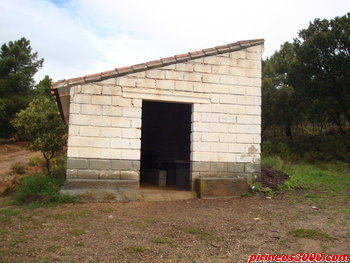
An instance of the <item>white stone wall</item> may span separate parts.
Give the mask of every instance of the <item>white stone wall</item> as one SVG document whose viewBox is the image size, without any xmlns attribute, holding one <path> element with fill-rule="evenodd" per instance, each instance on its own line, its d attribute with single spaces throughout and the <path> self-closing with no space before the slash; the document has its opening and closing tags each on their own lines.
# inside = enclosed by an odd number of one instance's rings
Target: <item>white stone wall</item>
<svg viewBox="0 0 350 263">
<path fill-rule="evenodd" d="M 260 153 L 261 101 L 261 62 L 262 46 L 255 46 L 243 50 L 215 56 L 211 56 L 137 73 L 135 73 L 90 84 L 86 84 L 72 87 L 70 91 L 71 102 L 70 106 L 68 152 L 68 158 L 97 158 L 135 160 L 140 160 L 141 136 L 141 125 L 142 99 L 148 100 L 192 103 L 191 161 L 208 162 L 245 162 L 259 163 Z"/>
</svg>

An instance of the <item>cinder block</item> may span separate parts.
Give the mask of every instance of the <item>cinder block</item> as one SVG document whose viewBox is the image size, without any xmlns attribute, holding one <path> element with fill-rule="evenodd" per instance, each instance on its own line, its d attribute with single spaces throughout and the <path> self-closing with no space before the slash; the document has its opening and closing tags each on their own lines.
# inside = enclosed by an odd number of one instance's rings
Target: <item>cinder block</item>
<svg viewBox="0 0 350 263">
<path fill-rule="evenodd" d="M 140 167 L 140 161 L 132 160 L 111 160 L 112 165 L 112 169 L 121 170 L 134 170 L 139 171 Z"/>
<path fill-rule="evenodd" d="M 230 85 L 229 88 L 229 93 L 231 94 L 244 95 L 246 92 L 245 86 L 234 85 Z"/>
<path fill-rule="evenodd" d="M 259 125 L 252 125 L 246 124 L 248 125 L 240 124 L 231 124 L 229 128 L 229 131 L 233 133 L 250 134 L 260 134 L 261 132 L 261 126 Z"/>
<path fill-rule="evenodd" d="M 155 69 L 154 70 L 150 70 L 146 71 L 146 76 L 147 78 L 156 79 L 163 79 L 165 78 L 165 74 L 164 71 Z"/>
<path fill-rule="evenodd" d="M 87 115 L 101 115 L 102 109 L 103 108 L 99 105 L 83 104 L 81 106 L 81 113 Z"/>
<path fill-rule="evenodd" d="M 86 127 L 84 126 L 79 126 L 73 125 L 69 125 L 68 130 L 69 137 L 70 136 L 77 136 L 75 135 L 79 136 L 80 132 L 80 128 L 82 127 Z"/>
<path fill-rule="evenodd" d="M 196 72 L 209 73 L 213 72 L 211 70 L 211 66 L 209 65 L 199 64 L 195 64 L 194 67 L 194 71 Z"/>
<path fill-rule="evenodd" d="M 111 117 L 103 116 L 91 116 L 90 122 L 92 126 L 93 126 L 110 127 L 111 125 L 111 119 L 112 121 Z"/>
<path fill-rule="evenodd" d="M 136 83 L 137 87 L 144 88 L 156 88 L 156 83 L 154 79 L 147 79 L 143 78 L 145 79 L 136 79 Z"/>
<path fill-rule="evenodd" d="M 191 151 L 198 152 L 209 152 L 210 150 L 210 144 L 207 142 L 192 142 L 191 147 Z"/>
<path fill-rule="evenodd" d="M 228 171 L 227 164 L 226 162 L 221 162 L 223 163 L 217 162 L 215 163 L 210 163 L 210 171 L 213 172 L 226 172 Z"/>
<path fill-rule="evenodd" d="M 193 72 L 193 64 L 191 63 L 177 63 L 179 64 L 175 64 L 175 69 L 179 71 L 189 72 Z"/>
<path fill-rule="evenodd" d="M 219 152 L 224 153 L 228 152 L 228 144 L 224 143 L 211 143 L 210 151 L 213 152 Z"/>
<path fill-rule="evenodd" d="M 213 90 L 213 86 L 211 86 L 216 84 L 202 83 L 193 83 L 193 88 L 195 92 L 206 93 L 211 93 Z"/>
<path fill-rule="evenodd" d="M 204 122 L 218 123 L 219 121 L 219 115 L 215 113 L 209 113 L 205 114 L 206 113 L 202 114 L 201 119 Z"/>
<path fill-rule="evenodd" d="M 91 84 L 85 84 L 81 86 L 81 92 L 84 94 L 101 94 L 102 92 L 102 87 L 97 85 Z"/>
<path fill-rule="evenodd" d="M 100 135 L 100 129 L 99 127 L 87 126 L 82 126 L 80 127 L 80 131 L 79 135 L 81 136 L 92 137 L 99 137 Z"/>
<path fill-rule="evenodd" d="M 122 77 L 117 78 L 117 85 L 120 86 L 135 87 L 136 85 L 136 83 L 137 79 L 126 76 Z"/>
<path fill-rule="evenodd" d="M 123 107 L 122 110 L 122 116 L 125 117 L 129 117 L 140 118 L 142 113 L 141 110 L 141 108 L 133 107 Z"/>
<path fill-rule="evenodd" d="M 112 86 L 102 86 L 102 94 L 105 95 L 109 95 L 120 96 L 121 94 L 121 87 L 119 86 L 114 85 Z M 114 81 L 115 83 L 115 79 L 111 79 Z"/>
<path fill-rule="evenodd" d="M 99 178 L 102 179 L 120 179 L 120 171 L 118 170 L 102 170 L 100 171 L 99 172 Z"/>
<path fill-rule="evenodd" d="M 256 135 L 248 134 L 237 134 L 236 137 L 237 143 L 254 143 L 254 136 Z"/>
<path fill-rule="evenodd" d="M 107 138 L 121 137 L 121 128 L 116 128 L 112 127 L 114 128 L 106 127 L 102 127 L 100 128 L 95 128 L 98 129 L 100 131 L 101 137 L 109 137 Z"/>
<path fill-rule="evenodd" d="M 175 90 L 188 91 L 193 91 L 193 84 L 192 82 L 184 81 L 175 81 Z"/>
<path fill-rule="evenodd" d="M 207 56 L 209 57 L 204 57 L 204 64 L 219 65 L 221 64 L 221 58 L 216 56 Z"/>
<path fill-rule="evenodd" d="M 133 128 L 137 128 L 141 129 L 142 123 L 142 122 L 141 118 L 132 118 L 131 121 L 131 127 Z"/>
<path fill-rule="evenodd" d="M 137 171 L 120 171 L 120 179 L 123 180 L 134 180 L 139 181 L 140 177 L 139 172 Z"/>
<path fill-rule="evenodd" d="M 184 72 L 174 71 L 165 71 L 165 79 L 174 80 L 183 80 L 184 78 Z"/>
<path fill-rule="evenodd" d="M 73 178 L 77 178 L 77 169 L 69 169 L 71 168 L 67 169 L 66 174 L 66 178 L 68 179 Z"/>
<path fill-rule="evenodd" d="M 246 76 L 246 70 L 245 68 L 235 67 L 230 67 L 230 71 L 228 72 L 232 75 L 237 76 Z"/>
<path fill-rule="evenodd" d="M 254 96 L 261 97 L 261 88 L 259 87 L 246 87 L 245 90 L 246 91 L 245 94 L 249 96 Z"/>
<path fill-rule="evenodd" d="M 119 149 L 101 149 L 99 150 L 100 154 L 99 156 L 100 158 L 111 159 L 120 159 L 121 157 L 121 150 Z"/>
<path fill-rule="evenodd" d="M 239 77 L 234 76 L 230 75 L 222 75 L 220 79 L 220 82 L 218 83 L 225 84 L 233 85 L 238 84 L 239 80 L 238 81 Z"/>
<path fill-rule="evenodd" d="M 69 136 L 68 141 L 68 147 L 74 146 L 79 147 L 89 147 L 89 140 L 87 138 L 89 137 L 75 136 Z"/>
<path fill-rule="evenodd" d="M 112 99 L 112 104 L 113 106 L 124 107 L 131 107 L 132 105 L 132 99 L 124 98 L 120 96 L 113 96 Z"/>
<path fill-rule="evenodd" d="M 72 98 L 73 103 L 86 104 L 90 104 L 91 102 L 91 95 L 85 94 L 75 94 Z"/>
<path fill-rule="evenodd" d="M 135 160 L 140 160 L 140 150 L 131 150 L 125 149 L 123 150 L 122 151 L 122 159 Z"/>
<path fill-rule="evenodd" d="M 245 170 L 245 164 L 240 163 L 236 163 L 230 162 L 227 164 L 228 171 L 227 169 L 228 172 L 237 173 L 243 173 Z"/>
<path fill-rule="evenodd" d="M 191 163 L 192 167 L 191 170 L 194 172 L 205 172 L 210 171 L 210 163 L 206 162 L 193 162 Z"/>
<path fill-rule="evenodd" d="M 99 176 L 99 172 L 96 170 L 84 169 L 80 169 L 79 168 L 77 177 L 81 179 L 97 179 Z"/>
<path fill-rule="evenodd" d="M 237 140 L 237 135 L 235 134 L 230 134 L 224 133 L 226 134 L 220 134 L 219 136 L 219 140 L 220 142 L 231 143 L 235 143 Z"/>
<path fill-rule="evenodd" d="M 201 82 L 202 80 L 202 74 L 194 73 L 184 73 L 184 80 L 186 81 L 197 82 Z"/>
<path fill-rule="evenodd" d="M 220 103 L 227 104 L 236 104 L 237 102 L 237 96 L 231 95 L 223 95 L 225 96 L 220 96 Z"/>
<path fill-rule="evenodd" d="M 86 137 L 88 138 L 87 140 L 89 144 L 89 147 L 96 148 L 109 148 L 110 146 L 110 139 L 108 138 L 92 137 Z"/>
<path fill-rule="evenodd" d="M 255 115 L 260 116 L 261 114 L 261 106 L 254 106 L 248 105 L 244 107 L 245 109 L 245 113 L 251 115 Z"/>
<path fill-rule="evenodd" d="M 240 144 L 236 143 L 234 144 L 230 144 L 229 147 L 229 152 L 232 153 L 247 153 L 247 144 Z"/>
<path fill-rule="evenodd" d="M 245 70 L 246 72 L 246 76 L 252 78 L 261 78 L 262 73 L 260 69 L 247 69 Z"/>
<path fill-rule="evenodd" d="M 220 75 L 208 74 L 203 74 L 203 75 L 202 79 L 203 83 L 214 83 L 218 84 L 221 83 L 220 80 L 221 75 L 220 77 Z"/>
<path fill-rule="evenodd" d="M 122 107 L 114 106 L 103 106 L 102 113 L 102 115 L 107 116 L 122 116 Z"/>
<path fill-rule="evenodd" d="M 246 164 L 245 165 L 245 172 L 248 173 L 260 173 L 261 171 L 261 166 L 260 164 L 252 163 L 248 163 Z"/>
<path fill-rule="evenodd" d="M 212 65 L 212 73 L 217 74 L 227 75 L 230 74 L 230 67 L 225 65 L 215 66 L 217 65 Z"/>
<path fill-rule="evenodd" d="M 244 54 L 246 54 L 246 50 L 242 50 L 240 51 L 230 52 L 230 58 L 237 59 L 245 59 L 246 55 Z"/>
<path fill-rule="evenodd" d="M 93 104 L 104 105 L 110 105 L 112 100 L 112 97 L 111 96 L 97 95 L 92 95 L 91 99 L 91 103 Z"/>
<path fill-rule="evenodd" d="M 133 98 L 131 102 L 132 106 L 135 107 L 141 108 L 142 106 L 142 99 Z"/>
<path fill-rule="evenodd" d="M 111 124 L 114 128 L 115 127 L 123 128 L 121 129 L 122 131 L 124 127 L 125 128 L 127 128 L 131 127 L 131 120 L 130 118 L 120 117 L 113 117 L 111 123 Z"/>
<path fill-rule="evenodd" d="M 173 90 L 175 87 L 175 82 L 172 80 L 156 80 L 156 88 L 159 89 Z"/>
<path fill-rule="evenodd" d="M 111 162 L 110 160 L 102 159 L 90 159 L 89 162 L 89 168 L 92 170 L 104 170 L 111 169 Z"/>
<path fill-rule="evenodd" d="M 75 114 L 70 114 L 69 121 L 69 125 L 89 125 L 90 123 L 90 116 Z"/>
<path fill-rule="evenodd" d="M 141 129 L 134 128 L 132 129 L 122 129 L 122 138 L 123 138 L 140 139 L 141 137 Z"/>
</svg>

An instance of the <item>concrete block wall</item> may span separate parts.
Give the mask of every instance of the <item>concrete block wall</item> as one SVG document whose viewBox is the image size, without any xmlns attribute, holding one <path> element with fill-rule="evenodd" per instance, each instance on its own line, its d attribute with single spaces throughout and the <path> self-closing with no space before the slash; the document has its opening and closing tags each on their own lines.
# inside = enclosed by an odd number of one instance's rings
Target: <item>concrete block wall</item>
<svg viewBox="0 0 350 263">
<path fill-rule="evenodd" d="M 139 181 L 139 168 L 141 141 L 141 126 L 142 100 L 149 100 L 188 103 L 193 105 L 192 114 L 191 153 L 192 171 L 191 180 L 203 176 L 245 176 L 249 174 L 254 175 L 259 172 L 260 165 L 261 93 L 261 57 L 263 46 L 260 45 L 234 52 L 201 58 L 106 80 L 89 84 L 74 86 L 70 88 L 69 134 L 68 143 L 68 179 L 81 178 L 132 180 Z M 114 163 L 119 159 L 124 163 L 120 167 Z"/>
</svg>

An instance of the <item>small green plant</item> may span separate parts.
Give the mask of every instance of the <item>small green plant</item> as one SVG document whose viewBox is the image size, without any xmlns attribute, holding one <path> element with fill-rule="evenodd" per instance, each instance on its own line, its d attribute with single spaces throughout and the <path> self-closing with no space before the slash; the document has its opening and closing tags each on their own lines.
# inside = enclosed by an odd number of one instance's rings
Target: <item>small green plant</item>
<svg viewBox="0 0 350 263">
<path fill-rule="evenodd" d="M 257 194 L 257 193 L 261 193 L 262 191 L 262 186 L 260 182 L 254 182 L 250 184 L 252 193 Z"/>
<path fill-rule="evenodd" d="M 175 247 L 176 245 L 174 241 L 170 239 L 163 237 L 162 238 L 158 238 L 154 240 L 154 243 L 159 244 L 166 244 L 170 246 L 171 247 Z"/>
<path fill-rule="evenodd" d="M 304 229 L 300 228 L 302 229 L 297 229 L 289 232 L 289 234 L 293 236 L 294 237 L 301 238 L 305 238 L 319 240 L 331 240 L 335 239 L 331 237 L 327 234 L 321 231 L 314 229 Z"/>
<path fill-rule="evenodd" d="M 81 229 L 76 229 L 69 231 L 70 234 L 74 236 L 80 236 L 86 233 L 85 230 Z"/>
<path fill-rule="evenodd" d="M 27 169 L 26 165 L 24 163 L 18 162 L 16 162 L 11 165 L 11 171 L 12 173 L 22 175 L 26 173 Z"/>
<path fill-rule="evenodd" d="M 75 202 L 76 198 L 72 196 L 64 195 L 59 195 L 59 183 L 55 178 L 39 173 L 40 174 L 35 174 L 25 177 L 19 186 L 14 194 L 13 199 L 14 203 L 19 205 L 26 204 L 30 204 L 33 202 L 41 204 L 58 203 Z"/>
<path fill-rule="evenodd" d="M 130 246 L 132 247 L 127 247 L 126 250 L 128 253 L 142 253 L 148 251 L 146 250 L 150 250 L 149 249 L 143 246 Z"/>
<path fill-rule="evenodd" d="M 194 227 L 190 227 L 188 228 L 184 228 L 183 231 L 187 233 L 195 235 L 201 238 L 201 239 L 205 239 L 213 237 L 212 236 L 212 235 L 198 228 Z"/>
</svg>

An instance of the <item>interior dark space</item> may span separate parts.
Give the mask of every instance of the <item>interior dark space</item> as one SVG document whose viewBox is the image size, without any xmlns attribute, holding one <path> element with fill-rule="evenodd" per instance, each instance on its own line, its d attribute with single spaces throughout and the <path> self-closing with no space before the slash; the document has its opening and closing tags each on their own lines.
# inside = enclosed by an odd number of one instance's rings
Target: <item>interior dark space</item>
<svg viewBox="0 0 350 263">
<path fill-rule="evenodd" d="M 149 101 L 143 101 L 142 106 L 142 124 L 141 147 L 141 183 L 148 183 L 160 186 L 175 186 L 185 188 L 189 186 L 190 143 L 191 125 L 191 104 L 170 103 Z"/>
</svg>

